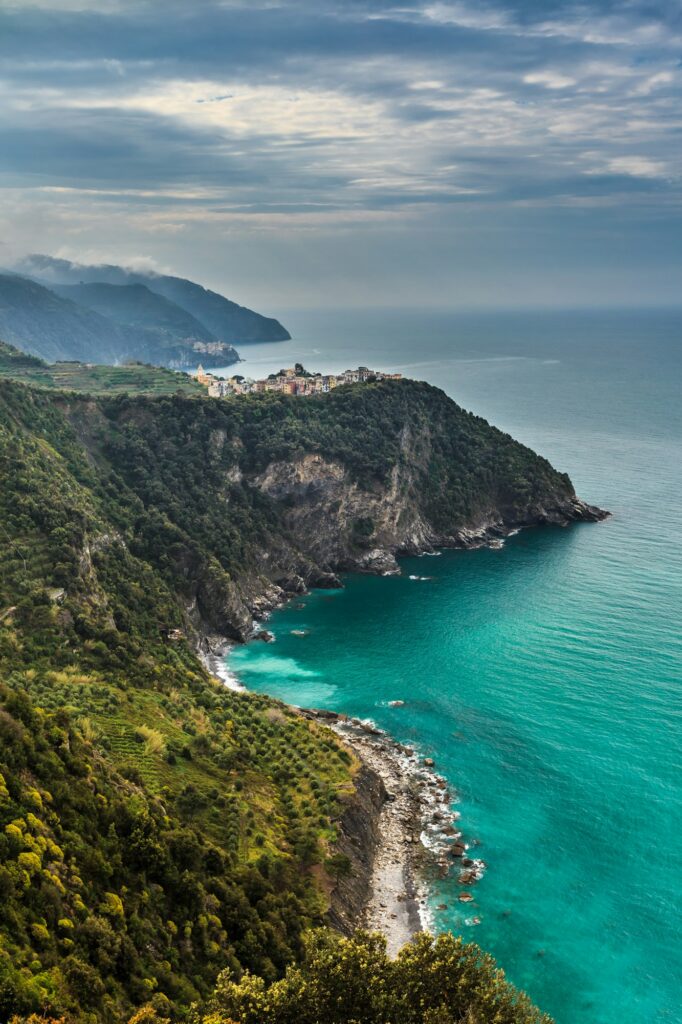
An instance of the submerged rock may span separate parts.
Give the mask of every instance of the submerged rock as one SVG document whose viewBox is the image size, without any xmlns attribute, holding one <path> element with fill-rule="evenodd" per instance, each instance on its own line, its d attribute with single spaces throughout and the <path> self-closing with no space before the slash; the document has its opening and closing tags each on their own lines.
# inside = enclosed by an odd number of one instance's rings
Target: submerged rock
<svg viewBox="0 0 682 1024">
<path fill-rule="evenodd" d="M 254 635 L 254 639 L 262 641 L 267 643 L 271 643 L 275 642 L 275 635 L 271 631 L 267 630 L 260 630 Z"/>
</svg>

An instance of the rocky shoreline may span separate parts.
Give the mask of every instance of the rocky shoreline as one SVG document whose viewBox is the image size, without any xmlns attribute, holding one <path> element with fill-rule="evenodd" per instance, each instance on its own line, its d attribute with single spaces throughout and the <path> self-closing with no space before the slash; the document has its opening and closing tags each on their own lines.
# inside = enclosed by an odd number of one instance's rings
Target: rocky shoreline
<svg viewBox="0 0 682 1024">
<path fill-rule="evenodd" d="M 400 574 L 400 559 L 437 553 L 441 550 L 469 550 L 482 547 L 501 548 L 507 539 L 524 529 L 541 526 L 565 527 L 578 522 L 598 522 L 608 517 L 609 513 L 583 502 L 574 495 L 548 507 L 537 505 L 507 517 L 495 509 L 483 514 L 449 534 L 437 532 L 421 520 L 409 529 L 374 539 L 374 543 L 363 548 L 353 544 L 340 550 L 332 541 L 336 534 L 333 515 L 324 520 L 324 526 L 308 523 L 304 537 L 312 544 L 311 538 L 327 536 L 329 528 L 333 527 L 333 534 L 322 550 L 306 550 L 304 539 L 294 530 L 291 535 L 292 540 L 298 539 L 299 546 L 278 547 L 271 552 L 263 549 L 261 563 L 231 580 L 226 588 L 215 588 L 206 581 L 197 583 L 196 591 L 185 603 L 186 620 L 201 651 L 210 652 L 211 644 L 227 644 L 231 641 L 245 642 L 252 637 L 258 622 L 265 620 L 274 609 L 312 589 L 334 589 L 344 587 L 338 573 L 364 573 L 378 575 Z"/>
<path fill-rule="evenodd" d="M 470 856 L 446 780 L 435 772 L 434 761 L 397 742 L 372 723 L 325 710 L 291 708 L 298 713 L 329 726 L 355 754 L 363 766 L 356 781 L 356 795 L 340 819 L 337 851 L 346 854 L 351 864 L 350 878 L 338 878 L 330 896 L 329 922 L 346 935 L 361 927 L 385 935 L 389 954 L 393 955 L 418 932 L 429 928 L 428 879 L 458 870 L 459 903 L 473 902 L 470 890 L 485 875 L 485 861 Z M 333 587 L 343 585 L 332 572 L 307 582 L 298 575 L 279 584 L 263 580 L 251 603 L 251 629 L 232 638 L 198 628 L 196 648 L 205 668 L 232 690 L 244 691 L 244 687 L 225 665 L 225 654 L 236 643 L 258 636 L 267 642 L 275 637 L 261 626 L 273 610 L 314 586 Z M 557 515 L 539 514 L 526 521 L 509 524 L 495 518 L 441 540 L 437 547 L 456 549 L 503 546 L 505 539 L 528 527 L 547 524 L 563 525 L 580 520 L 598 522 L 610 514 L 574 498 Z M 348 570 L 384 575 L 401 572 L 397 558 L 441 553 L 422 540 L 396 550 L 378 549 L 367 553 L 364 562 L 346 566 Z M 478 924 L 476 916 L 469 923 Z"/>
<path fill-rule="evenodd" d="M 343 817 L 341 821 L 339 849 L 352 856 L 354 841 L 366 855 L 353 863 L 354 871 L 366 875 L 352 885 L 338 885 L 332 894 L 331 922 L 346 933 L 361 928 L 382 933 L 386 937 L 388 953 L 393 956 L 416 934 L 432 927 L 428 900 L 430 875 L 442 876 L 459 866 L 468 886 L 477 883 L 486 868 L 482 861 L 467 858 L 468 845 L 461 831 L 458 812 L 452 808 L 454 798 L 445 779 L 436 772 L 433 760 L 394 740 L 370 723 L 328 711 L 305 709 L 299 713 L 328 725 L 356 755 L 363 765 L 363 773 L 369 772 L 379 783 L 380 800 L 374 800 L 375 820 L 364 822 L 364 836 L 356 833 L 363 829 L 363 823 L 354 820 L 356 835 L 351 834 Z M 362 773 L 355 790 L 367 791 L 367 782 Z M 359 888 L 364 894 L 362 906 L 357 905 Z M 364 792 L 358 792 L 358 800 L 363 803 Z M 356 899 L 349 901 L 349 888 Z"/>
</svg>

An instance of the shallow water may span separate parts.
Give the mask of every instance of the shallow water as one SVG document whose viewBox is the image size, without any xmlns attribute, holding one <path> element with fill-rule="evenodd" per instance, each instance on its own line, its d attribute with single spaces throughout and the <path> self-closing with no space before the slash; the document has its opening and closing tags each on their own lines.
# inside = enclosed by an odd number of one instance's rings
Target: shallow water
<svg viewBox="0 0 682 1024">
<path fill-rule="evenodd" d="M 443 386 L 457 401 L 512 433 L 569 472 L 581 497 L 610 509 L 614 517 L 603 524 L 522 532 L 498 549 L 405 560 L 401 578 L 349 577 L 343 591 L 315 593 L 273 615 L 274 646 L 254 643 L 233 653 L 228 664 L 245 685 L 303 705 L 319 705 L 369 718 L 430 755 L 456 789 L 466 837 L 478 840 L 489 869 L 475 890 L 476 904 L 461 912 L 454 878 L 439 884 L 431 897 L 437 926 L 461 931 L 495 954 L 510 976 L 562 1024 L 621 1024 L 623 1020 L 682 1021 L 682 829 L 681 638 L 682 441 L 680 314 L 569 314 L 411 317 L 374 313 L 370 315 L 290 316 L 286 322 L 298 337 L 281 346 L 251 346 L 242 372 L 261 374 L 300 358 L 314 371 L 358 365 L 400 369 Z M 463 923 L 476 914 L 482 921 L 477 928 Z"/>
</svg>

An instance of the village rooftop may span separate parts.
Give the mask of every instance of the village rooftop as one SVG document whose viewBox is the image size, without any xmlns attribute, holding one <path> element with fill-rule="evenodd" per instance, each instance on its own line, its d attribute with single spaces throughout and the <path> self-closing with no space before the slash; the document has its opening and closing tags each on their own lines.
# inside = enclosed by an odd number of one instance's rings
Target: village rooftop
<svg viewBox="0 0 682 1024">
<path fill-rule="evenodd" d="M 225 398 L 237 395 L 256 393 L 274 392 L 302 396 L 327 393 L 340 386 L 382 380 L 399 380 L 403 376 L 399 373 L 388 373 L 363 367 L 334 374 L 310 373 L 298 362 L 294 367 L 283 369 L 262 379 L 256 380 L 239 375 L 235 375 L 228 379 L 217 377 L 205 371 L 200 364 L 195 375 L 198 382 L 206 387 L 210 397 Z"/>
</svg>

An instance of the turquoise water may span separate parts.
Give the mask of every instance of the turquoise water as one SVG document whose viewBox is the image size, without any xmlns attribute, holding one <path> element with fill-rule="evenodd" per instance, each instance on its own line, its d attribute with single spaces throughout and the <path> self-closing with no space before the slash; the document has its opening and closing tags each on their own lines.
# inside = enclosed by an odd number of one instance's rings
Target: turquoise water
<svg viewBox="0 0 682 1024">
<path fill-rule="evenodd" d="M 460 910 L 454 879 L 440 883 L 432 898 L 437 927 L 459 930 L 495 954 L 510 976 L 562 1024 L 682 1021 L 682 736 L 681 663 L 682 495 L 679 314 L 394 317 L 377 313 L 370 316 L 289 317 L 298 339 L 283 346 L 258 346 L 248 350 L 247 373 L 301 359 L 317 370 L 351 365 L 390 366 L 441 385 L 456 399 L 534 447 L 571 475 L 579 495 L 614 512 L 605 524 L 522 532 L 498 551 L 455 552 L 405 561 L 401 578 L 348 577 L 344 591 L 314 593 L 272 616 L 275 645 L 252 644 L 233 653 L 229 664 L 247 686 L 299 704 L 324 706 L 375 720 L 382 727 L 431 756 L 456 790 L 466 837 L 478 839 L 489 870 L 475 890 L 476 906 Z M 482 921 L 477 928 L 464 922 L 475 913 Z M 407 702 L 401 709 L 386 706 L 395 698 Z M 409 574 L 433 577 L 411 582 Z"/>
</svg>

